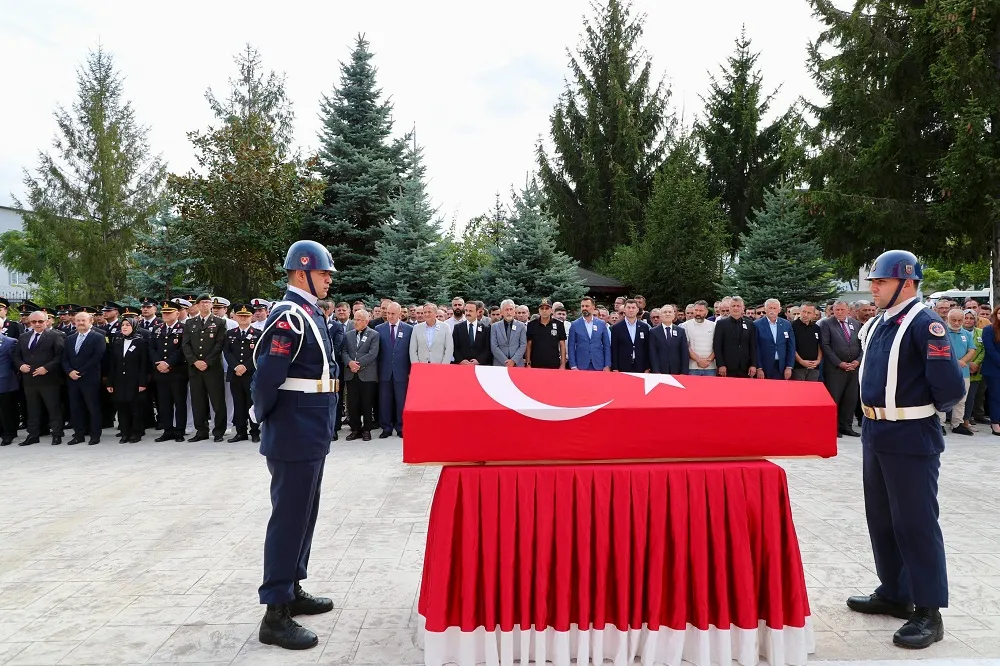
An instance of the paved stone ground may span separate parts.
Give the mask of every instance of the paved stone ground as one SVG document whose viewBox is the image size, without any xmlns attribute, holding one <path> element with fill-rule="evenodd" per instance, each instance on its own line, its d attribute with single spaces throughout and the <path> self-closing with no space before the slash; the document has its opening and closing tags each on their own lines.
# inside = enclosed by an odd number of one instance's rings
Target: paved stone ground
<svg viewBox="0 0 1000 666">
<path fill-rule="evenodd" d="M 336 610 L 304 621 L 320 635 L 321 647 L 295 654 L 260 645 L 255 636 L 261 612 L 257 599 L 264 528 L 269 512 L 266 469 L 253 444 L 153 444 L 117 445 L 108 434 L 100 446 L 53 447 L 48 444 L 0 449 L 0 664 L 136 664 L 140 663 L 265 664 L 421 664 L 423 656 L 416 638 L 415 607 L 429 505 L 438 475 L 437 468 L 406 467 L 400 463 L 400 439 L 336 444 L 328 460 L 321 516 L 316 533 L 308 590 L 334 598 Z M 891 647 L 891 634 L 898 621 L 854 615 L 843 606 L 847 595 L 870 591 L 876 582 L 863 513 L 858 440 L 842 440 L 841 455 L 835 459 L 786 461 L 819 645 L 814 660 L 942 659 L 1000 657 L 1000 441 L 983 433 L 971 439 L 951 435 L 942 473 L 942 512 L 948 550 L 953 605 L 946 613 L 947 640 L 918 655 Z"/>
</svg>

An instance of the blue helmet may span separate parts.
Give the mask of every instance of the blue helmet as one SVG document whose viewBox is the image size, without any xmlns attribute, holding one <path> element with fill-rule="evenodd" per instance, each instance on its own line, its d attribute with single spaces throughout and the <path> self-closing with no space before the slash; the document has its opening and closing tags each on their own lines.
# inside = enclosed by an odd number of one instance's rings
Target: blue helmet
<svg viewBox="0 0 1000 666">
<path fill-rule="evenodd" d="M 912 279 L 918 281 L 922 279 L 922 268 L 915 255 L 907 251 L 901 250 L 889 250 L 881 254 L 872 265 L 866 279 L 870 280 L 882 278 L 888 278 L 906 280 Z"/>
<path fill-rule="evenodd" d="M 328 271 L 336 271 L 331 254 L 327 248 L 318 242 L 310 240 L 300 240 L 292 244 L 287 252 L 284 264 L 284 270 L 300 270 L 311 271 L 315 270 Z"/>
</svg>

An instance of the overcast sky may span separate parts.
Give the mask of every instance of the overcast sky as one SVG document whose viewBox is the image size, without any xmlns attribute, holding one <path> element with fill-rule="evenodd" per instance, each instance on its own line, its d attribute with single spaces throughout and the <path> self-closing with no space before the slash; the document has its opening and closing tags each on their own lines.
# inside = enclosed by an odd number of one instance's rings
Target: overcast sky
<svg viewBox="0 0 1000 666">
<path fill-rule="evenodd" d="M 149 126 L 152 149 L 163 156 L 172 172 L 185 171 L 193 165 L 193 153 L 185 132 L 206 127 L 212 117 L 203 95 L 208 86 L 223 94 L 234 71 L 233 57 L 248 41 L 260 50 L 265 66 L 284 73 L 296 116 L 295 141 L 305 150 L 316 149 L 319 99 L 339 81 L 339 62 L 347 60 L 356 35 L 363 31 L 372 45 L 380 85 L 394 102 L 397 133 L 416 127 L 418 142 L 424 146 L 432 199 L 445 219 L 463 221 L 488 209 L 497 190 L 505 195 L 534 168 L 534 144 L 548 129 L 548 118 L 568 72 L 566 48 L 578 45 L 588 0 L 508 0 L 486 4 L 454 0 L 224 2 L 176 0 L 170 3 L 52 0 L 0 0 L 0 137 L 0 206 L 23 194 L 22 168 L 36 166 L 38 150 L 49 149 L 55 129 L 52 113 L 57 104 L 71 105 L 75 94 L 75 68 L 98 43 L 112 52 L 140 121 Z M 700 113 L 710 74 L 731 53 L 743 23 L 761 56 L 759 62 L 768 88 L 782 86 L 774 106 L 781 111 L 802 94 L 813 99 L 817 93 L 805 66 L 806 44 L 821 30 L 805 0 L 635 0 L 635 11 L 647 14 L 643 44 L 651 56 L 656 77 L 664 76 L 672 91 L 671 107 L 689 123 Z"/>
</svg>

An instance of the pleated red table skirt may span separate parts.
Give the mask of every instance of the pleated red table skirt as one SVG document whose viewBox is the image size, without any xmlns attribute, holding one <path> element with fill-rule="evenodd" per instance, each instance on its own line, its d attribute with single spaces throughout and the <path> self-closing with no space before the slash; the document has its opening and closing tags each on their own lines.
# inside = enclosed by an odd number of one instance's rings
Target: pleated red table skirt
<svg viewBox="0 0 1000 666">
<path fill-rule="evenodd" d="M 447 664 L 555 662 L 601 663 L 606 657 L 621 665 L 639 656 L 644 664 L 711 663 L 756 663 L 761 654 L 772 664 L 801 664 L 814 649 L 805 582 L 783 469 L 767 461 L 733 462 L 444 467 L 431 509 L 418 610 L 424 621 L 426 663 Z"/>
</svg>

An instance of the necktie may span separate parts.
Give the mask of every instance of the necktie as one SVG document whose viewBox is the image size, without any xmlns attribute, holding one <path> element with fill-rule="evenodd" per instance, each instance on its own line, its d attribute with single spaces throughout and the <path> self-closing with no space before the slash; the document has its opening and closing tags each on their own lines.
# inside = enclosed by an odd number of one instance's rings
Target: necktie
<svg viewBox="0 0 1000 666">
<path fill-rule="evenodd" d="M 33 336 L 30 341 L 28 346 L 29 350 L 34 350 L 35 347 L 37 343 L 39 337 L 39 333 L 34 333 Z"/>
<path fill-rule="evenodd" d="M 470 343 L 474 343 L 475 339 L 475 334 L 474 332 L 475 328 L 473 324 L 474 323 L 469 323 L 468 327 L 468 331 Z"/>
<path fill-rule="evenodd" d="M 395 345 L 396 340 L 395 329 L 395 325 L 390 324 L 390 334 L 391 346 L 394 347 Z"/>
<path fill-rule="evenodd" d="M 360 332 L 358 332 L 356 336 L 357 341 L 356 345 L 359 349 L 361 342 L 361 337 L 362 337 Z"/>
<path fill-rule="evenodd" d="M 846 322 L 841 322 L 842 329 L 846 339 L 849 341 L 850 339 L 850 335 L 849 330 L 846 324 Z"/>
<path fill-rule="evenodd" d="M 76 342 L 75 351 L 78 354 L 81 348 L 87 334 L 78 334 L 78 338 Z"/>
</svg>

